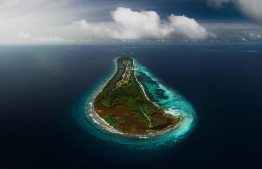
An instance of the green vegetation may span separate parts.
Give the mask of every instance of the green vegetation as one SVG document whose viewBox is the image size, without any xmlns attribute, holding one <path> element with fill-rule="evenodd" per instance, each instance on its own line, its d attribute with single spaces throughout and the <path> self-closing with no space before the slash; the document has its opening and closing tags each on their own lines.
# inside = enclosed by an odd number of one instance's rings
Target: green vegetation
<svg viewBox="0 0 262 169">
<path fill-rule="evenodd" d="M 109 113 L 104 117 L 106 118 L 104 118 L 107 123 L 115 128 L 116 128 L 117 122 L 118 124 L 117 120 L 116 120 L 114 115 L 110 113 Z"/>
<path fill-rule="evenodd" d="M 117 59 L 117 66 L 121 64 L 124 66 L 124 71 L 122 75 L 117 82 L 119 83 L 115 88 L 108 91 L 104 91 L 106 86 L 103 91 L 99 93 L 95 100 L 95 103 L 104 98 L 105 99 L 102 103 L 103 107 L 109 108 L 113 107 L 117 105 L 127 105 L 129 108 L 129 113 L 136 115 L 136 118 L 139 118 L 143 124 L 145 124 L 148 129 L 152 129 L 163 124 L 167 123 L 167 121 L 157 118 L 152 117 L 153 113 L 158 113 L 165 114 L 163 109 L 158 107 L 149 100 L 146 97 L 140 85 L 136 80 L 134 73 L 133 64 L 133 59 L 129 57 L 124 57 Z M 119 130 L 124 132 L 124 130 L 120 128 L 117 128 L 117 125 L 125 123 L 124 119 L 117 120 L 113 114 L 109 113 L 104 118 L 106 122 L 115 128 Z M 175 119 L 177 123 L 180 117 L 173 117 L 168 116 L 173 119 Z M 111 80 L 115 78 L 119 70 L 119 66 L 118 69 L 118 70 L 114 76 Z M 107 85 L 111 84 L 109 82 Z"/>
<path fill-rule="evenodd" d="M 113 107 L 111 106 L 112 98 L 108 97 L 110 98 L 108 98 L 104 101 L 102 102 L 103 106 L 105 106 L 107 108 Z"/>
<path fill-rule="evenodd" d="M 152 117 L 151 117 L 150 121 L 151 119 L 151 126 L 152 124 L 151 128 L 153 128 L 163 124 L 168 123 L 164 120 L 160 119 Z"/>
<path fill-rule="evenodd" d="M 99 93 L 95 100 L 95 104 L 96 103 L 103 98 L 107 98 L 108 94 L 108 92 L 104 91 L 103 91 Z"/>
<path fill-rule="evenodd" d="M 151 122 L 151 128 L 155 127 L 162 124 L 166 123 L 166 121 L 159 119 L 155 120 L 155 118 L 151 117 L 151 115 L 161 110 L 150 101 L 146 98 L 138 82 L 134 82 L 126 86 L 119 87 L 115 89 L 110 93 L 109 97 L 110 97 L 110 102 L 106 100 L 109 100 L 109 98 L 106 99 L 103 103 L 103 105 L 108 108 L 113 107 L 116 105 L 119 105 L 124 104 L 128 106 L 130 111 L 132 112 L 136 112 L 137 117 L 148 127 L 149 127 L 149 120 L 146 118 L 148 117 L 150 118 Z M 146 116 L 144 114 L 141 110 L 141 109 L 145 112 Z M 105 102 L 107 103 L 105 105 L 104 102 Z M 140 110 L 139 105 L 141 108 Z M 117 98 L 119 99 L 114 99 Z M 138 98 L 140 99 L 135 99 Z M 111 101 L 114 100 L 116 101 Z"/>
</svg>

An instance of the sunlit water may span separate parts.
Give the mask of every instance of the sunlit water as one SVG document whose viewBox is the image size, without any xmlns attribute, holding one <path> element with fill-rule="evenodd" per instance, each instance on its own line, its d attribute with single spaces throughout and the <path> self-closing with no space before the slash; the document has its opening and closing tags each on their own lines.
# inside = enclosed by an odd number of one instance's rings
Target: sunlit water
<svg viewBox="0 0 262 169">
<path fill-rule="evenodd" d="M 192 129 L 196 122 L 196 114 L 191 104 L 177 91 L 169 87 L 158 78 L 145 67 L 141 65 L 136 61 L 134 59 L 134 65 L 138 68 L 136 71 L 136 76 L 138 80 L 142 85 L 148 97 L 156 104 L 164 108 L 165 112 L 169 114 L 182 117 L 182 120 L 176 127 L 168 129 L 169 130 L 144 135 L 140 135 L 124 134 L 114 129 L 106 124 L 103 119 L 99 118 L 97 114 L 94 110 L 92 104 L 98 93 L 102 90 L 104 86 L 111 77 L 116 71 L 116 65 L 114 60 L 114 69 L 112 69 L 110 73 L 88 92 L 81 102 L 75 109 L 73 113 L 74 117 L 78 122 L 86 131 L 94 136 L 104 140 L 111 141 L 114 143 L 127 145 L 126 148 L 147 149 L 155 149 L 161 147 L 171 146 L 178 142 L 186 136 Z"/>
</svg>

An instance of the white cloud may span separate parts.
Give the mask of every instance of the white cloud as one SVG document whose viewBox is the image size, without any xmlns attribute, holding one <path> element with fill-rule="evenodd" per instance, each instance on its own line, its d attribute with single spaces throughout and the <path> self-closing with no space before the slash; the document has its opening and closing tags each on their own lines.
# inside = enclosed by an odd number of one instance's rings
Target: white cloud
<svg viewBox="0 0 262 169">
<path fill-rule="evenodd" d="M 179 16 L 171 15 L 169 18 L 170 22 L 170 26 L 169 26 L 173 32 L 178 33 L 182 33 L 180 34 L 184 35 L 190 39 L 205 39 L 209 37 L 215 37 L 215 35 L 208 33 L 206 29 L 200 25 L 193 19 L 191 19 L 185 16 Z"/>
<path fill-rule="evenodd" d="M 258 40 L 262 39 L 262 36 L 259 34 L 254 33 L 250 33 L 249 36 L 250 39 L 254 40 Z"/>
<path fill-rule="evenodd" d="M 82 28 L 85 33 L 96 38 L 128 39 L 171 39 L 177 36 L 182 36 L 183 38 L 194 39 L 204 39 L 215 36 L 210 33 L 203 27 L 197 23 L 194 19 L 191 19 L 185 16 L 178 16 L 172 15 L 168 17 L 168 20 L 161 20 L 158 14 L 154 11 L 147 11 L 135 12 L 128 8 L 119 7 L 115 11 L 111 12 L 112 17 L 115 22 L 103 23 L 88 23 L 84 20 L 77 21 L 72 23 L 72 26 L 78 26 Z"/>
<path fill-rule="evenodd" d="M 159 16 L 156 12 L 152 11 L 149 11 L 135 12 L 128 8 L 123 8 L 122 7 L 118 8 L 113 12 L 111 14 L 115 22 L 119 25 L 117 29 L 113 31 L 113 37 L 119 39 L 130 39 L 151 38 L 156 38 L 163 37 L 167 36 L 170 31 L 169 28 L 165 27 L 165 25 L 161 25 L 161 21 Z"/>
<path fill-rule="evenodd" d="M 212 31 L 217 33 L 217 39 L 227 38 L 211 28 L 240 29 L 257 29 L 261 30 L 261 26 L 255 25 L 243 25 L 243 23 L 236 24 L 220 23 L 215 24 L 208 22 L 199 24 L 195 19 L 184 16 L 169 15 L 167 18 L 160 18 L 159 14 L 154 11 L 135 11 L 128 8 L 117 8 L 118 4 L 111 1 L 55 0 L 0 0 L 0 44 L 9 43 L 9 44 L 16 43 L 83 43 L 120 41 L 125 40 L 125 42 L 131 42 L 161 41 L 170 41 L 178 39 L 183 40 L 212 39 L 216 36 L 208 31 Z M 244 13 L 262 23 L 261 18 L 261 6 L 262 0 L 209 0 L 209 3 L 217 7 L 222 7 L 229 2 L 235 3 Z M 244 38 L 249 39 L 248 32 Z M 261 31 L 253 31 L 262 35 Z M 231 32 L 226 35 L 231 36 Z M 237 36 L 239 39 L 241 36 Z M 136 7 L 131 5 L 128 6 Z"/>
<path fill-rule="evenodd" d="M 248 41 L 243 37 L 240 39 L 243 41 Z"/>
<path fill-rule="evenodd" d="M 114 24 L 110 23 L 87 23 L 87 21 L 85 20 L 79 20 L 81 21 L 76 21 L 71 24 L 70 26 L 70 30 L 66 30 L 68 31 L 75 35 L 75 38 L 82 39 L 86 39 L 84 40 L 85 42 L 87 38 L 92 39 L 107 39 L 111 38 L 112 32 L 110 28 L 110 27 L 115 26 Z"/>
<path fill-rule="evenodd" d="M 81 21 L 76 21 L 73 23 L 71 24 L 74 25 L 79 26 L 83 29 L 88 29 L 90 27 L 86 20 L 79 20 Z"/>
<path fill-rule="evenodd" d="M 158 14 L 154 11 L 149 11 L 135 12 L 128 8 L 124 8 L 120 7 L 115 11 L 111 13 L 112 17 L 119 26 L 117 30 L 113 32 L 114 38 L 123 39 L 132 39 L 155 38 L 168 38 L 173 35 L 176 34 L 182 35 L 183 37 L 191 39 L 204 39 L 208 38 L 209 34 L 205 28 L 199 25 L 196 21 L 185 16 L 177 16 L 173 15 L 169 16 L 168 21 L 161 20 Z"/>
<path fill-rule="evenodd" d="M 73 21 L 79 20 L 79 18 L 83 18 L 87 21 L 92 22 L 98 18 L 102 21 L 109 17 L 103 13 L 106 11 L 111 12 L 109 11 L 116 8 L 114 7 L 112 8 L 111 2 L 92 2 L 88 1 L 76 0 L 22 0 L 0 0 L 0 44 L 4 44 L 6 43 L 10 44 L 15 43 L 33 43 L 36 41 L 39 43 L 47 43 L 43 40 L 59 41 L 55 37 L 54 39 L 54 35 L 64 39 L 63 43 L 64 42 L 74 41 L 81 40 L 83 34 L 80 36 L 78 32 L 75 32 L 79 29 L 74 30 L 70 29 L 69 26 Z M 26 38 L 26 36 L 16 34 L 21 30 L 26 33 L 28 32 L 32 38 L 27 38 L 28 40 L 23 39 L 23 37 Z M 37 37 L 39 37 L 41 41 L 37 41 Z M 40 38 L 42 37 L 46 37 L 48 39 Z M 79 36 L 75 37 L 75 35 L 79 35 Z M 100 5 L 102 3 L 105 5 Z"/>
<path fill-rule="evenodd" d="M 79 20 L 78 18 L 83 16 L 87 8 L 73 4 L 70 0 L 59 1 L 43 0 L 36 1 L 32 0 L 26 0 L 22 2 L 17 0 L 3 1 L 0 0 L 0 43 L 35 43 L 54 43 L 85 43 L 87 39 L 91 44 L 93 41 L 114 40 L 133 40 L 170 39 L 205 39 L 213 36 L 204 27 L 200 25 L 193 19 L 183 16 L 179 16 L 171 15 L 163 20 L 155 11 L 133 11 L 128 8 L 119 7 L 115 10 L 111 12 L 111 20 L 96 22 L 84 18 Z M 98 9 L 96 8 L 88 10 L 90 11 Z M 77 12 L 81 13 L 79 17 Z M 90 15 L 92 18 L 93 14 Z"/>
<path fill-rule="evenodd" d="M 29 33 L 26 33 L 22 31 L 19 31 L 15 37 L 12 39 L 14 39 L 21 42 L 21 41 L 23 42 L 24 41 L 28 41 L 26 42 L 30 41 L 33 42 L 31 41 L 46 42 L 62 42 L 65 40 L 62 38 L 57 36 L 49 37 L 40 36 L 38 37 L 31 37 Z"/>
<path fill-rule="evenodd" d="M 260 0 L 239 0 L 238 3 L 240 7 L 241 10 L 247 15 L 257 21 L 261 23 L 262 25 L 262 1 Z"/>
<path fill-rule="evenodd" d="M 246 15 L 262 24 L 262 0 L 209 0 L 208 3 L 213 6 L 216 7 L 220 8 L 225 6 L 228 2 L 232 2 L 236 4 L 239 9 Z"/>
</svg>

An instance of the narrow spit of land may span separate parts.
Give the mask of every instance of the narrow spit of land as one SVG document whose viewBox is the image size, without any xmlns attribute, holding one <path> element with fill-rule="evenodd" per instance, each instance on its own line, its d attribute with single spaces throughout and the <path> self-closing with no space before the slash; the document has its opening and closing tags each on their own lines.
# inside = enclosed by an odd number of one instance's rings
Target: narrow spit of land
<svg viewBox="0 0 262 169">
<path fill-rule="evenodd" d="M 99 93 L 94 102 L 94 107 L 99 116 L 105 120 L 109 125 L 118 130 L 124 133 L 137 134 L 143 134 L 167 129 L 167 128 L 175 126 L 180 120 L 180 117 L 176 117 L 169 115 L 165 114 L 163 109 L 157 106 L 150 101 L 146 96 L 141 86 L 135 77 L 135 68 L 133 64 L 133 59 L 129 57 L 121 57 L 116 60 L 117 64 L 117 70 L 115 74 L 106 85 L 103 90 Z"/>
</svg>

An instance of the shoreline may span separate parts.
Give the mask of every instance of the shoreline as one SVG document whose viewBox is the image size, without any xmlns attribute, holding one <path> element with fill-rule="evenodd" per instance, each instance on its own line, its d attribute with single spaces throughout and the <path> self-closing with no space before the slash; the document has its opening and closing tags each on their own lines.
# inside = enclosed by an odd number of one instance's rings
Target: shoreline
<svg viewBox="0 0 262 169">
<path fill-rule="evenodd" d="M 173 126 L 171 124 L 171 126 L 161 130 L 156 130 L 152 132 L 149 132 L 144 134 L 140 134 L 136 133 L 132 134 L 126 133 L 119 131 L 113 127 L 108 124 L 104 119 L 99 116 L 95 109 L 95 105 L 94 103 L 95 99 L 100 92 L 102 92 L 107 83 L 108 83 L 117 72 L 118 70 L 117 59 L 121 57 L 119 57 L 114 60 L 115 64 L 115 70 L 113 74 L 109 77 L 103 85 L 101 85 L 101 89 L 95 93 L 93 98 L 92 98 L 91 102 L 88 102 L 89 105 L 91 105 L 92 111 L 96 114 L 96 118 L 97 117 L 106 124 L 106 127 L 108 127 L 111 129 L 113 129 L 113 132 L 106 129 L 105 130 L 110 133 L 116 135 L 121 135 L 122 137 L 140 139 L 149 139 L 159 137 L 164 135 L 173 131 L 179 126 L 183 119 L 181 115 L 179 115 L 179 122 L 175 123 L 177 124 Z M 135 73 L 136 73 L 136 70 L 134 70 L 134 75 L 136 79 L 136 80 L 142 89 L 143 90 L 143 94 L 146 96 L 147 100 L 151 101 L 152 103 L 158 107 L 162 107 L 158 105 L 150 100 L 146 94 L 144 89 L 142 85 L 138 80 Z M 100 126 L 97 124 L 100 124 L 96 119 L 87 112 L 85 111 L 84 113 L 91 118 L 91 120 L 96 124 L 94 125 Z M 135 62 L 135 59 L 131 58 L 133 59 L 133 62 Z M 164 114 L 169 114 L 165 112 L 164 112 Z M 99 127 L 102 129 L 105 129 L 101 127 Z"/>
<path fill-rule="evenodd" d="M 134 73 L 136 80 L 139 84 L 142 89 L 145 96 L 146 96 L 147 100 L 151 101 L 155 106 L 160 107 L 162 106 L 160 106 L 154 102 L 150 100 L 146 94 L 146 93 L 143 86 L 139 81 L 136 76 L 136 71 L 134 71 Z M 136 60 L 132 58 L 134 62 Z"/>
<path fill-rule="evenodd" d="M 118 69 L 117 62 L 116 62 L 118 58 L 117 57 L 114 61 L 115 65 L 115 69 L 113 74 L 108 79 L 101 87 L 102 89 L 97 92 L 98 94 L 96 94 L 96 95 L 90 104 L 91 104 L 92 110 L 96 113 L 98 118 L 104 122 L 109 127 L 120 133 L 119 131 L 118 131 L 107 123 L 105 120 L 98 115 L 94 107 L 95 104 L 94 103 L 95 99 L 100 92 L 102 92 L 105 87 L 107 84 L 108 83 L 110 82 L 113 76 L 117 73 Z"/>
</svg>

